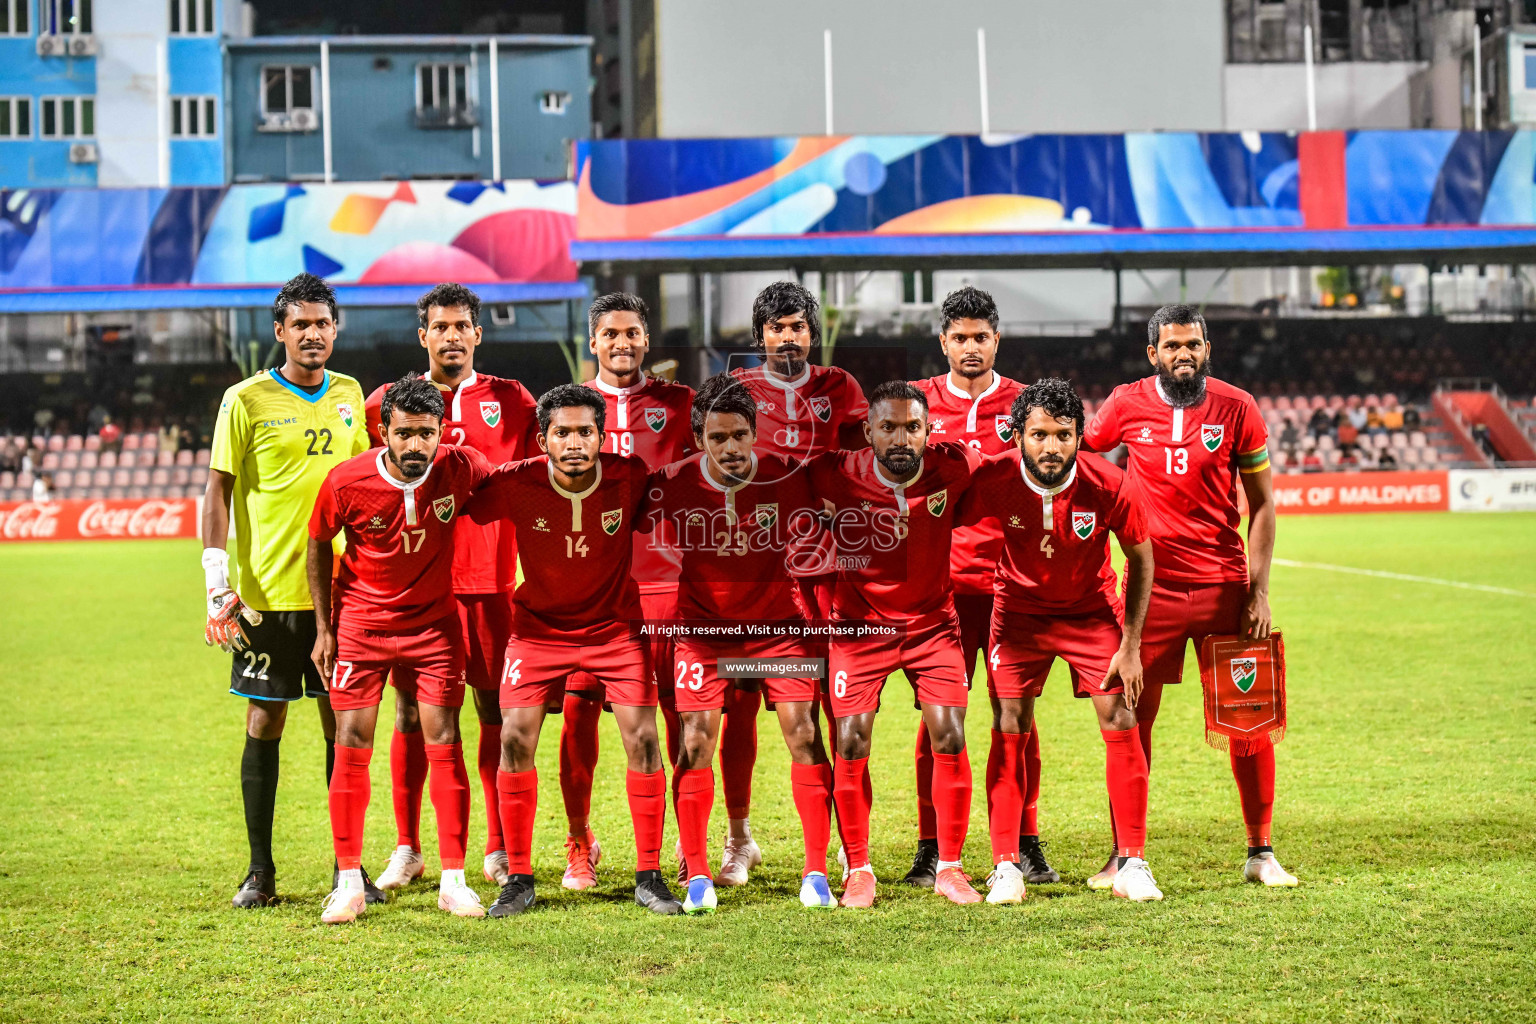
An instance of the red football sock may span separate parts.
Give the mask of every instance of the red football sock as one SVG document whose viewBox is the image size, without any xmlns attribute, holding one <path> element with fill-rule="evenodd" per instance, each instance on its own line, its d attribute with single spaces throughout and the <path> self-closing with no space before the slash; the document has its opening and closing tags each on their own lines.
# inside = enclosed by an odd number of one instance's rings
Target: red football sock
<svg viewBox="0 0 1536 1024">
<path fill-rule="evenodd" d="M 731 696 L 722 727 L 719 745 L 723 790 L 729 819 L 742 819 L 749 818 L 753 776 L 758 747 L 757 716 L 761 701 L 760 691 L 735 689 Z"/>
<path fill-rule="evenodd" d="M 661 845 L 664 826 L 666 783 L 664 772 L 660 770 L 649 774 L 628 770 L 626 781 L 626 787 L 635 836 L 637 856 L 637 871 L 659 870 Z"/>
<path fill-rule="evenodd" d="M 419 730 L 407 733 L 396 730 L 393 734 L 390 752 L 393 803 L 397 829 L 397 845 L 408 846 L 417 851 L 421 850 L 420 831 L 421 808 L 428 770 L 423 733 Z"/>
<path fill-rule="evenodd" d="M 1270 743 L 1252 755 L 1240 755 L 1234 752 L 1230 756 L 1232 771 L 1238 786 L 1249 847 L 1271 846 L 1271 826 L 1275 787 L 1275 762 L 1274 747 Z"/>
<path fill-rule="evenodd" d="M 560 739 L 559 750 L 560 785 L 567 815 L 569 833 L 579 837 L 585 833 L 589 817 L 594 774 L 598 759 L 598 729 L 602 712 L 601 703 L 568 693 L 564 699 L 563 711 L 565 720 Z"/>
<path fill-rule="evenodd" d="M 938 832 L 939 861 L 959 861 L 969 825 L 972 793 L 972 775 L 968 754 L 963 750 L 957 754 L 934 753 L 933 793 Z"/>
<path fill-rule="evenodd" d="M 1037 726 L 1025 734 L 1027 741 L 1023 748 L 1024 777 L 1023 810 L 1021 824 L 1022 835 L 1039 836 L 1037 809 L 1040 791 L 1040 750 Z"/>
<path fill-rule="evenodd" d="M 1144 857 L 1146 841 L 1146 822 L 1148 795 L 1148 774 L 1138 731 L 1129 729 L 1121 731 L 1100 731 L 1106 746 L 1106 782 L 1116 830 L 1116 854 L 1123 857 Z"/>
<path fill-rule="evenodd" d="M 673 780 L 674 802 L 679 838 L 683 850 L 688 876 L 711 875 L 708 865 L 708 824 L 714 798 L 715 777 L 712 767 L 675 771 Z"/>
<path fill-rule="evenodd" d="M 509 860 L 509 872 L 513 874 L 531 875 L 531 847 L 536 814 L 538 777 L 536 769 L 523 772 L 498 771 L 498 791 L 503 835 Z"/>
<path fill-rule="evenodd" d="M 1152 728 L 1159 710 L 1162 693 L 1162 684 L 1147 680 L 1135 708 L 1137 719 L 1137 732 L 1142 750 L 1148 777 L 1152 760 Z M 1112 839 L 1118 849 L 1119 843 L 1113 801 L 1111 801 L 1110 816 Z"/>
<path fill-rule="evenodd" d="M 500 725 L 481 723 L 477 759 L 484 797 L 487 826 L 485 854 L 505 850 L 501 827 L 497 781 L 501 754 Z"/>
<path fill-rule="evenodd" d="M 869 865 L 869 836 L 872 787 L 867 758 L 841 759 L 835 763 L 833 795 L 848 864 L 851 869 Z"/>
<path fill-rule="evenodd" d="M 994 864 L 1009 861 L 1017 862 L 1020 846 L 1018 829 L 1027 785 L 1025 775 L 1027 763 L 1023 755 L 1030 734 L 1012 734 L 993 729 L 985 778 L 991 845 Z"/>
<path fill-rule="evenodd" d="M 444 870 L 463 869 L 466 854 L 470 803 L 469 782 L 461 743 L 447 744 L 425 744 L 425 753 L 430 765 L 430 795 L 437 820 L 440 863 Z"/>
<path fill-rule="evenodd" d="M 806 765 L 791 763 L 791 777 L 793 798 L 802 826 L 805 860 L 802 875 L 815 871 L 825 874 L 831 827 L 830 823 L 833 785 L 833 770 L 829 763 Z"/>
<path fill-rule="evenodd" d="M 329 807 L 335 856 L 338 868 L 343 870 L 358 869 L 361 864 L 364 827 L 367 807 L 371 796 L 370 767 L 372 748 L 351 748 L 339 744 L 335 746 L 336 758 L 329 790 Z"/>
<path fill-rule="evenodd" d="M 934 810 L 932 788 L 933 766 L 933 752 L 925 721 L 919 720 L 914 758 L 916 783 L 919 840 L 935 840 L 937 835 L 937 821 Z"/>
</svg>

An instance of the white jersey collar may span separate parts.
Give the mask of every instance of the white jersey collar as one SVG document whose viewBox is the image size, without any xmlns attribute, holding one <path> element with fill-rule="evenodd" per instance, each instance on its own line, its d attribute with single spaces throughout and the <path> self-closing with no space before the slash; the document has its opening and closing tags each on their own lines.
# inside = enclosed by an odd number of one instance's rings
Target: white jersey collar
<svg viewBox="0 0 1536 1024">
<path fill-rule="evenodd" d="M 386 462 L 388 449 L 385 447 L 380 449 L 376 462 L 379 475 L 388 483 L 404 492 L 412 492 L 427 480 L 436 462 L 436 457 L 430 460 L 427 470 L 419 477 L 410 481 L 401 481 L 389 473 Z"/>
<path fill-rule="evenodd" d="M 459 382 L 451 391 L 452 396 L 450 413 L 448 418 L 452 421 L 462 421 L 461 400 L 464 391 L 476 383 L 478 375 L 472 370 L 468 376 Z"/>
<path fill-rule="evenodd" d="M 619 387 L 608 384 L 602 380 L 600 376 L 593 379 L 591 385 L 601 392 L 617 396 L 626 396 L 634 394 L 646 386 L 649 379 L 642 369 L 636 384 L 626 387 Z"/>
<path fill-rule="evenodd" d="M 731 485 L 725 485 L 715 480 L 708 470 L 708 452 L 702 452 L 698 455 L 700 472 L 707 484 L 716 490 L 730 495 L 753 481 L 758 467 L 758 458 L 756 452 L 750 452 L 751 469 L 747 478 L 741 482 Z"/>
<path fill-rule="evenodd" d="M 1031 478 L 1021 456 L 1020 465 L 1021 477 L 1030 490 L 1043 497 L 1051 497 L 1061 492 L 1070 486 L 1075 480 L 1077 464 L 1075 458 L 1072 466 L 1067 475 L 1061 483 L 1051 488 L 1044 488 L 1034 482 Z"/>
<path fill-rule="evenodd" d="M 807 361 L 801 374 L 794 378 L 786 380 L 768 369 L 765 361 L 763 368 L 763 376 L 766 381 L 774 386 L 787 390 L 796 390 L 811 378 L 811 364 Z"/>
<path fill-rule="evenodd" d="M 944 376 L 946 387 L 951 394 L 968 402 L 972 401 L 977 402 L 991 395 L 1000 387 L 1002 376 L 993 369 L 993 382 L 981 393 L 974 398 L 966 391 L 958 387 L 953 380 L 952 371 Z"/>
</svg>

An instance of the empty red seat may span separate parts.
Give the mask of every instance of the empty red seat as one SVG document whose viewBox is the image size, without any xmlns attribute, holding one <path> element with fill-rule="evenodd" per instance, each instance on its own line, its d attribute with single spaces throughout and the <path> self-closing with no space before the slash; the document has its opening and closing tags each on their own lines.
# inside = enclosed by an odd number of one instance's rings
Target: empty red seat
<svg viewBox="0 0 1536 1024">
<path fill-rule="evenodd" d="M 139 468 L 132 471 L 131 482 L 131 486 L 143 488 L 149 486 L 151 481 L 151 475 L 148 469 Z"/>
<path fill-rule="evenodd" d="M 56 470 L 60 467 L 62 459 L 60 453 L 51 450 L 44 454 L 40 468 L 46 471 Z"/>
<path fill-rule="evenodd" d="M 71 487 L 73 484 L 75 473 L 68 470 L 61 470 L 53 475 L 53 488 L 56 492 Z"/>
<path fill-rule="evenodd" d="M 99 453 L 87 451 L 79 454 L 79 464 L 78 468 L 82 469 L 91 470 L 98 468 L 99 460 Z"/>
<path fill-rule="evenodd" d="M 131 484 L 132 476 L 132 471 L 127 469 L 117 469 L 112 471 L 112 477 L 110 486 L 120 488 L 125 488 Z"/>
<path fill-rule="evenodd" d="M 67 451 L 58 457 L 58 468 L 69 470 L 80 468 L 81 460 L 85 453 Z"/>
<path fill-rule="evenodd" d="M 112 469 L 117 467 L 118 463 L 118 458 L 116 454 L 111 452 L 101 452 L 99 458 L 98 465 L 102 468 Z"/>
<path fill-rule="evenodd" d="M 190 475 L 190 471 L 185 467 L 176 467 L 171 472 L 171 484 L 178 487 L 184 487 L 189 483 Z"/>
<path fill-rule="evenodd" d="M 132 451 L 137 450 L 140 446 L 140 435 L 131 433 L 123 435 L 121 449 L 127 451 Z"/>
<path fill-rule="evenodd" d="M 65 439 L 63 435 L 56 434 L 49 437 L 46 444 L 46 450 L 53 452 L 63 452 L 65 445 Z"/>
<path fill-rule="evenodd" d="M 176 453 L 174 464 L 177 466 L 185 466 L 190 467 L 194 462 L 194 454 L 192 450 L 181 450 Z"/>
<path fill-rule="evenodd" d="M 67 437 L 63 450 L 76 451 L 84 450 L 84 436 L 76 434 L 72 434 Z"/>
<path fill-rule="evenodd" d="M 156 467 L 151 474 L 151 485 L 161 487 L 167 486 L 170 481 L 170 471 L 162 467 Z"/>
<path fill-rule="evenodd" d="M 99 435 L 93 434 L 85 437 L 84 446 L 84 451 L 99 451 L 102 447 L 102 443 Z"/>
<path fill-rule="evenodd" d="M 157 453 L 155 465 L 163 467 L 169 467 L 175 464 L 175 453 L 162 451 Z"/>
<path fill-rule="evenodd" d="M 91 485 L 93 489 L 103 489 L 109 486 L 111 482 L 113 470 L 101 468 L 94 471 L 91 478 Z"/>
<path fill-rule="evenodd" d="M 211 456 L 211 451 L 205 448 L 197 450 L 194 461 L 195 465 L 205 467 L 210 464 Z"/>
</svg>

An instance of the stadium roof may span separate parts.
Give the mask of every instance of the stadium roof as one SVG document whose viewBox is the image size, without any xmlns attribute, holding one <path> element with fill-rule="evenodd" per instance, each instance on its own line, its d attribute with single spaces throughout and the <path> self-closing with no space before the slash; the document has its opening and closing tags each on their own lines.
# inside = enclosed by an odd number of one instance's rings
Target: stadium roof
<svg viewBox="0 0 1536 1024">
<path fill-rule="evenodd" d="M 268 308 L 282 283 L 254 285 L 193 285 L 150 287 L 86 287 L 40 290 L 0 290 L 0 313 L 38 313 L 229 308 Z M 476 293 L 486 303 L 535 303 L 587 298 L 588 287 L 581 282 L 524 283 L 474 283 Z M 359 284 L 335 284 L 338 301 L 344 306 L 414 306 L 419 296 L 436 282 L 417 284 L 367 285 Z"/>
</svg>

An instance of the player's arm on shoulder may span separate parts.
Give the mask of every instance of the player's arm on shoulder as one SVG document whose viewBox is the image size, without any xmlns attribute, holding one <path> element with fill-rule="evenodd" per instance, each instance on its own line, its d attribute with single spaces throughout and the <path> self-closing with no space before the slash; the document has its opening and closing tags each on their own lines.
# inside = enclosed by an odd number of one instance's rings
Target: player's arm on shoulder
<svg viewBox="0 0 1536 1024">
<path fill-rule="evenodd" d="M 509 517 L 510 495 L 523 468 L 529 460 L 505 463 L 492 468 L 483 479 L 479 481 L 464 508 L 462 514 L 476 523 L 485 524 Z"/>
<path fill-rule="evenodd" d="M 385 387 L 379 387 L 364 402 L 366 428 L 370 444 L 376 448 L 385 444 L 382 433 L 381 414 L 382 398 L 385 391 Z"/>
<path fill-rule="evenodd" d="M 1117 531 L 1117 539 L 1127 560 L 1122 642 L 1112 660 L 1104 681 L 1105 686 L 1118 677 L 1124 688 L 1126 702 L 1132 709 L 1136 706 L 1144 685 L 1143 668 L 1140 657 L 1140 647 L 1152 586 L 1154 566 L 1151 540 L 1143 533 L 1139 538 L 1132 534 Z"/>
<path fill-rule="evenodd" d="M 1273 491 L 1272 473 L 1266 454 L 1260 469 L 1250 469 L 1241 467 L 1243 457 L 1240 453 L 1240 477 L 1249 508 L 1248 541 L 1249 589 L 1239 622 L 1239 636 L 1263 639 L 1269 636 L 1272 624 L 1269 596 L 1270 573 L 1276 532 L 1276 515 Z"/>
</svg>

